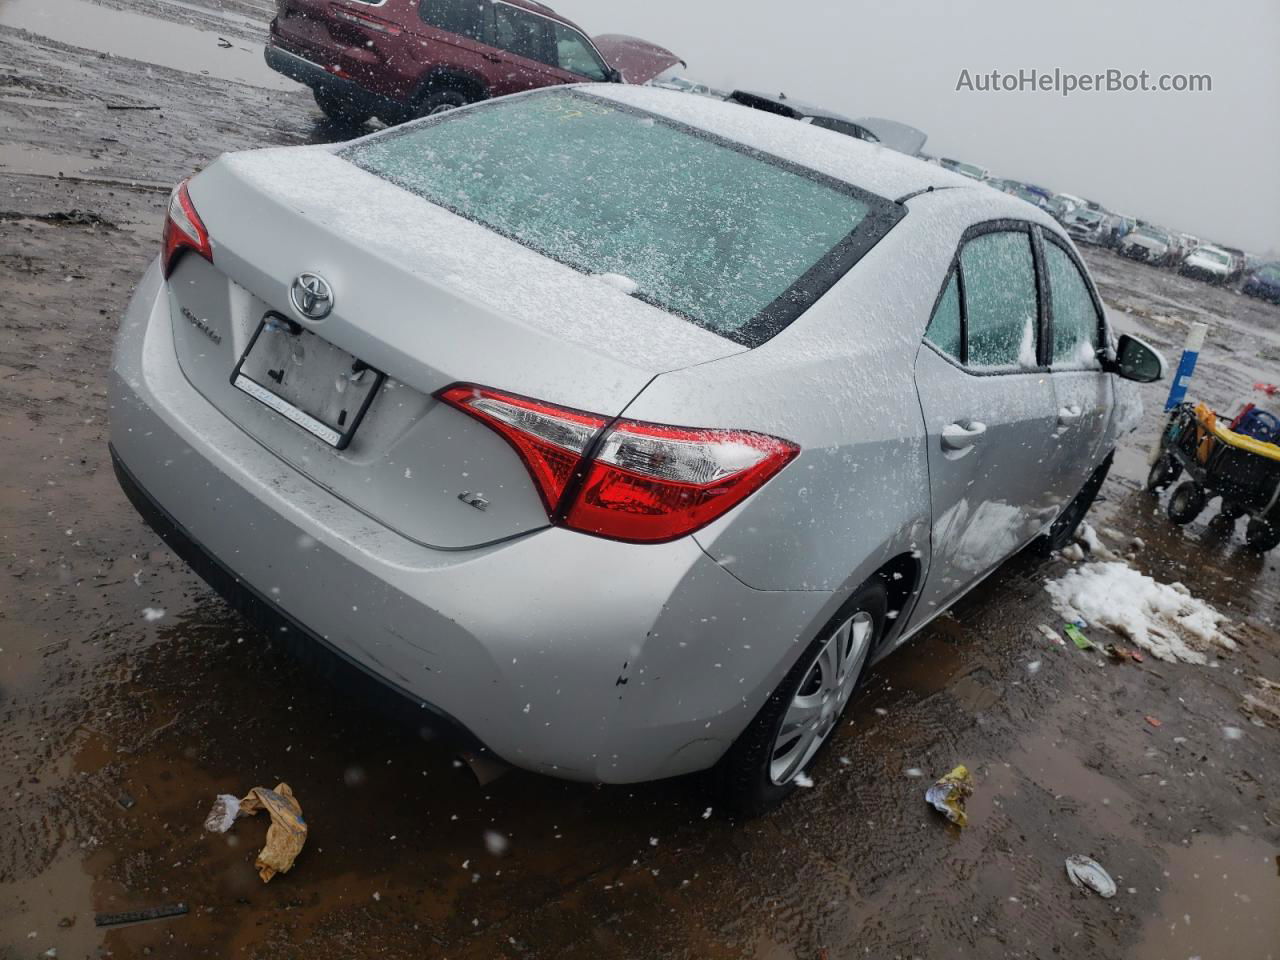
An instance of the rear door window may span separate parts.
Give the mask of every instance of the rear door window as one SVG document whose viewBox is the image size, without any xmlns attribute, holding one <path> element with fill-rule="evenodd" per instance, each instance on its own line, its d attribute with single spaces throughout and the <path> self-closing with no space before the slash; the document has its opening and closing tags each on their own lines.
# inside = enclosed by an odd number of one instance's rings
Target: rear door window
<svg viewBox="0 0 1280 960">
<path fill-rule="evenodd" d="M 479 42 L 485 42 L 485 21 L 486 3 L 482 0 L 420 0 L 419 7 L 420 18 L 429 25 L 441 30 L 460 35 Z"/>
<path fill-rule="evenodd" d="M 493 45 L 512 54 L 545 64 L 559 66 L 552 21 L 508 4 L 499 2 L 494 4 L 494 30 Z"/>
<path fill-rule="evenodd" d="M 1038 365 L 1038 299 L 1030 234 L 1022 231 L 1001 231 L 979 235 L 967 242 L 960 255 L 963 274 L 965 316 L 967 323 L 967 365 L 977 369 L 1035 369 Z"/>
<path fill-rule="evenodd" d="M 1054 242 L 1046 240 L 1044 246 L 1046 271 L 1048 275 L 1053 317 L 1053 363 L 1055 367 L 1077 368 L 1098 366 L 1097 352 L 1100 345 L 1100 318 L 1086 281 L 1068 254 Z"/>
</svg>

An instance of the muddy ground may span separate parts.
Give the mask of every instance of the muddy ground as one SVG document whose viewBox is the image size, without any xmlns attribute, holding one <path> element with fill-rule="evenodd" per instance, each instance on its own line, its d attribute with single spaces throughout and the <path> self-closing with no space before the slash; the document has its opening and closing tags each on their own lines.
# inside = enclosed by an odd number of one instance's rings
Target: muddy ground
<svg viewBox="0 0 1280 960">
<path fill-rule="evenodd" d="M 814 786 L 774 815 L 743 825 L 718 816 L 699 778 L 628 788 L 589 788 L 516 772 L 481 788 L 445 746 L 390 726 L 244 626 L 141 522 L 117 488 L 108 460 L 105 379 L 117 317 L 157 245 L 168 186 L 224 150 L 350 137 L 322 122 L 307 94 L 255 69 L 266 1 L 0 0 L 0 850 L 0 958 L 146 957 L 755 958 L 1059 957 L 1247 960 L 1280 956 L 1280 730 L 1254 724 L 1239 706 L 1252 674 L 1280 679 L 1280 553 L 1261 558 L 1246 551 L 1241 534 L 1200 521 L 1180 531 L 1139 487 L 1165 386 L 1146 389 L 1147 423 L 1126 445 L 1091 520 L 1117 544 L 1137 535 L 1146 545 L 1131 562 L 1162 581 L 1179 580 L 1233 618 L 1240 649 L 1204 667 L 1156 662 L 1119 665 L 1045 641 L 1036 625 L 1057 623 L 1042 586 L 1070 564 L 1018 556 L 942 621 L 881 666 L 814 772 Z M 1280 368 L 1280 309 L 1093 251 L 1088 255 L 1118 327 L 1143 333 L 1174 356 L 1191 319 L 1213 324 L 1195 393 L 1225 407 Z M 244 820 L 225 838 L 200 829 L 213 796 L 285 780 L 302 800 L 312 835 L 294 871 L 264 887 L 251 869 L 266 823 Z M 977 779 L 968 829 L 950 827 L 923 805 L 924 779 L 966 762 Z M 1108 901 L 1071 888 L 1062 863 L 1073 852 L 1093 855 L 1116 877 L 1120 894 Z M 182 902 L 186 916 L 112 929 L 95 928 L 94 915 Z M 160 42 L 137 44 L 140 21 Z"/>
</svg>

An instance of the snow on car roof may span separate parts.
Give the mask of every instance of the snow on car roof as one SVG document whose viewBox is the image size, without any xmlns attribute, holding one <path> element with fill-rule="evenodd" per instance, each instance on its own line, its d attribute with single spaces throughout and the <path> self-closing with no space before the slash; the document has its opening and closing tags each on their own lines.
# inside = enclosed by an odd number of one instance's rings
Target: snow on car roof
<svg viewBox="0 0 1280 960">
<path fill-rule="evenodd" d="M 974 180 L 884 147 L 762 111 L 744 109 L 741 105 L 651 87 L 611 84 L 593 84 L 580 87 L 585 92 L 654 113 L 740 143 L 844 181 L 891 200 L 932 187 L 973 187 Z"/>
</svg>

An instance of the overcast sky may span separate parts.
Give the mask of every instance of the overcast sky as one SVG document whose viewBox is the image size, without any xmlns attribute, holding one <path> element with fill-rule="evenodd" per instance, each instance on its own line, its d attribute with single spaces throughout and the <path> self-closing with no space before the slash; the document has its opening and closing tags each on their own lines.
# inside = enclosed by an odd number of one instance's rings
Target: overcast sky
<svg viewBox="0 0 1280 960">
<path fill-rule="evenodd" d="M 592 33 L 628 32 L 671 48 L 689 63 L 689 76 L 715 85 L 785 93 L 855 116 L 883 116 L 915 125 L 930 134 L 926 152 L 970 160 L 1006 176 L 1093 198 L 1110 208 L 1251 250 L 1280 252 L 1280 2 L 1270 0 L 1076 0 L 1051 4 L 1009 0 L 900 0 L 896 2 L 788 0 L 553 0 L 553 6 Z M 1127 72 L 1210 74 L 1213 92 L 1203 93 L 996 93 L 956 92 L 960 71 L 1016 73 L 1020 68 L 1088 73 L 1114 68 Z"/>
</svg>

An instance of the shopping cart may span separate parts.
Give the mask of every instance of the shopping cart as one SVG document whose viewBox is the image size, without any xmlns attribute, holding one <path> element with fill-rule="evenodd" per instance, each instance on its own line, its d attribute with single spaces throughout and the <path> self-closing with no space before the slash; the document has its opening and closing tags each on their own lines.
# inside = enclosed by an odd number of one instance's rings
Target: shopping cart
<svg viewBox="0 0 1280 960">
<path fill-rule="evenodd" d="M 1267 412 L 1249 409 L 1226 425 L 1208 405 L 1183 403 L 1173 410 L 1161 439 L 1159 453 L 1148 477 L 1147 489 L 1155 493 L 1187 474 L 1187 478 L 1172 491 L 1167 512 L 1174 524 L 1188 524 L 1199 516 L 1213 497 L 1221 498 L 1219 517 L 1230 523 L 1247 514 L 1249 519 L 1246 536 L 1249 546 L 1264 553 L 1280 544 L 1280 442 L 1280 419 Z"/>
</svg>

